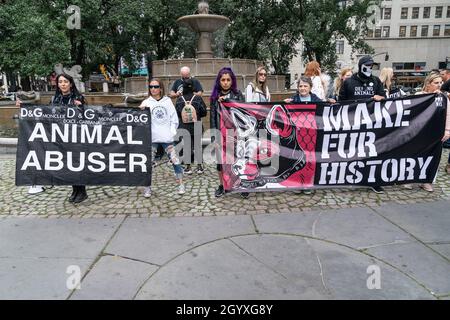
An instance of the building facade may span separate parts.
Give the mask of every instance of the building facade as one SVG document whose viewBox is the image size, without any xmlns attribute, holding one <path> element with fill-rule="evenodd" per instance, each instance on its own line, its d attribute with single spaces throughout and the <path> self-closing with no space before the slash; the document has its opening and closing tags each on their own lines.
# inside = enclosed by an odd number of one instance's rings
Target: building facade
<svg viewBox="0 0 450 320">
<path fill-rule="evenodd" d="M 406 86 L 416 87 L 422 80 L 425 74 L 434 69 L 441 69 L 450 66 L 450 0 L 390 0 L 383 1 L 380 9 L 376 14 L 377 18 L 374 27 L 370 28 L 366 36 L 367 43 L 375 50 L 374 59 L 379 64 L 379 68 L 392 67 L 397 75 L 398 82 Z M 337 69 L 347 66 L 357 67 L 358 58 L 364 54 L 352 54 L 351 48 L 345 40 L 337 40 L 336 47 L 338 56 Z M 293 82 L 295 73 L 301 74 L 304 70 L 304 66 L 300 58 L 296 57 L 291 64 L 291 78 Z M 298 47 L 301 51 L 301 43 Z"/>
</svg>

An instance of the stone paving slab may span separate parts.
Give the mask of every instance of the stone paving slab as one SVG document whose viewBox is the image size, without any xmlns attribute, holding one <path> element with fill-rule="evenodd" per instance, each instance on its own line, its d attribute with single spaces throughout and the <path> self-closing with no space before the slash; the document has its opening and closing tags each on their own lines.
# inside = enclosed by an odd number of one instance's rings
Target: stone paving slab
<svg viewBox="0 0 450 320">
<path fill-rule="evenodd" d="M 244 252 L 229 240 L 220 240 L 194 249 L 179 257 L 154 274 L 137 295 L 136 299 L 209 299 L 213 300 L 220 299 L 226 300 L 231 299 L 282 299 L 299 299 L 303 297 L 320 298 L 320 294 L 312 287 L 300 292 L 291 281 L 266 266 Z"/>
<path fill-rule="evenodd" d="M 436 299 L 432 294 L 419 284 L 399 271 L 394 269 L 380 261 L 369 257 L 357 251 L 348 248 L 317 240 L 309 240 L 312 246 L 320 259 L 323 270 L 324 282 L 331 292 L 332 296 L 336 299 L 418 299 Z M 381 285 L 380 289 L 368 289 L 367 284 L 368 279 L 374 272 L 367 269 L 371 266 L 379 266 L 381 273 Z"/>
<path fill-rule="evenodd" d="M 55 219 L 50 222 L 46 219 L 30 218 L 16 218 L 7 219 L 0 221 L 0 257 L 27 258 L 89 258 L 94 259 L 101 251 L 122 221 L 122 219 Z"/>
<path fill-rule="evenodd" d="M 449 261 L 438 255 L 422 244 L 418 243 L 413 243 L 409 244 L 401 244 L 372 248 L 366 251 L 378 258 L 383 259 L 408 274 L 437 295 L 446 295 L 450 294 L 450 265 Z"/>
<path fill-rule="evenodd" d="M 434 297 L 412 280 L 396 270 L 384 265 L 383 286 L 381 290 L 368 290 L 366 268 L 377 261 L 360 252 L 321 241 L 311 240 L 307 241 L 298 236 L 268 235 L 251 235 L 212 242 L 196 248 L 178 257 L 156 272 L 143 287 L 136 299 L 419 299 L 433 299 Z M 297 255 L 296 259 L 289 259 L 290 254 Z M 301 274 L 303 278 L 296 278 Z"/>
<path fill-rule="evenodd" d="M 450 201 L 434 201 L 431 207 L 429 204 L 417 204 L 413 206 L 403 206 L 396 204 L 391 204 L 388 206 L 384 206 L 382 210 L 375 208 L 373 209 L 394 223 L 402 227 L 408 232 L 413 234 L 423 242 L 450 242 Z"/>
<path fill-rule="evenodd" d="M 6 299 L 9 300 L 60 300 L 65 299 L 70 295 L 71 291 L 67 286 L 68 279 L 74 272 L 67 268 L 70 266 L 78 266 L 82 274 L 86 272 L 94 259 L 56 258 L 38 258 L 0 257 L 0 300 Z"/>
<path fill-rule="evenodd" d="M 185 176 L 186 194 L 180 196 L 176 192 L 176 185 L 171 166 L 167 164 L 160 165 L 153 171 L 153 186 L 154 194 L 148 199 L 143 197 L 143 188 L 108 186 L 88 186 L 88 201 L 75 205 L 66 201 L 71 191 L 71 186 L 56 186 L 40 194 L 31 196 L 27 194 L 28 187 L 15 187 L 15 155 L 0 155 L 0 217 L 9 216 L 23 216 L 34 215 L 47 218 L 62 217 L 115 217 L 127 215 L 134 217 L 199 216 L 250 215 L 300 212 L 305 211 L 368 207 L 377 207 L 384 203 L 405 204 L 427 203 L 450 198 L 450 178 L 444 171 L 449 151 L 445 149 L 442 156 L 434 193 L 429 193 L 417 187 L 412 190 L 407 190 L 399 186 L 386 187 L 385 194 L 375 194 L 367 188 L 356 188 L 318 189 L 311 196 L 295 192 L 262 192 L 251 194 L 249 199 L 243 199 L 237 194 L 229 194 L 218 199 L 213 196 L 218 183 L 218 178 L 214 165 L 206 165 L 204 175 L 193 174 Z"/>
<path fill-rule="evenodd" d="M 219 239 L 235 235 L 255 233 L 254 226 L 250 216 L 231 216 L 229 217 L 204 217 L 200 220 L 190 217 L 137 219 L 133 218 L 127 219 L 117 234 L 105 250 L 108 254 L 118 255 L 160 265 L 180 254 L 199 245 Z"/>
<path fill-rule="evenodd" d="M 80 290 L 76 290 L 70 299 L 73 300 L 100 300 L 104 299 L 113 300 L 131 300 L 135 294 L 143 283 L 152 273 L 158 269 L 156 266 L 115 256 L 103 256 L 95 265 L 92 270 L 82 282 Z"/>
<path fill-rule="evenodd" d="M 430 245 L 428 246 L 432 248 L 435 250 L 445 257 L 450 260 L 450 244 L 439 244 L 435 245 Z M 450 275 L 449 276 L 450 278 Z"/>
<path fill-rule="evenodd" d="M 394 243 L 414 242 L 416 240 L 396 226 L 390 223 L 378 215 L 372 210 L 368 208 L 350 208 L 352 209 L 329 210 L 320 212 L 314 211 L 299 214 L 257 215 L 254 218 L 257 230 L 262 233 L 267 232 L 294 234 L 303 235 L 333 241 L 353 247 L 361 249 L 368 247 Z"/>
</svg>

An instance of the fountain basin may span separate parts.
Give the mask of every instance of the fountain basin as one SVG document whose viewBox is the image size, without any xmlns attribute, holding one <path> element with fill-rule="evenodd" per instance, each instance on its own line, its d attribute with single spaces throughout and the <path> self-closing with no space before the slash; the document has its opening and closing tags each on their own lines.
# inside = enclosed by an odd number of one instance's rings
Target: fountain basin
<svg viewBox="0 0 450 320">
<path fill-rule="evenodd" d="M 194 15 L 190 15 L 181 17 L 177 19 L 177 23 L 186 27 L 195 32 L 201 33 L 204 32 L 212 33 L 222 28 L 231 22 L 227 17 L 218 15 L 208 14 L 196 14 Z"/>
</svg>

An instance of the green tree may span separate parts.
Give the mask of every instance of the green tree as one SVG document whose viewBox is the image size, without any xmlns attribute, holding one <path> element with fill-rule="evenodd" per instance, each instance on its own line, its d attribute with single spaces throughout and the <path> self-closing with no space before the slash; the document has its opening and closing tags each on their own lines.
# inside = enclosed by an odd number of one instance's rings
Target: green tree
<svg viewBox="0 0 450 320">
<path fill-rule="evenodd" d="M 323 68 L 331 72 L 335 70 L 335 63 L 337 59 L 336 50 L 336 40 L 345 38 L 354 50 L 370 53 L 374 50 L 364 41 L 364 37 L 367 31 L 367 23 L 373 14 L 368 10 L 371 5 L 380 5 L 381 0 L 355 0 L 351 1 L 319 0 L 315 1 L 307 0 L 280 0 L 290 12 L 290 19 L 295 19 L 297 22 L 297 29 L 301 36 L 304 45 L 303 58 L 308 61 L 317 60 Z"/>
</svg>

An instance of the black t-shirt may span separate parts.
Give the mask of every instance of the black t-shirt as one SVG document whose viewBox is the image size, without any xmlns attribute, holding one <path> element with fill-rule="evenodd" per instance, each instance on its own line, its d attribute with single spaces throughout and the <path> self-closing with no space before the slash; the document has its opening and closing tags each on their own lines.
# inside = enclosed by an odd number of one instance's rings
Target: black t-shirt
<svg viewBox="0 0 450 320">
<path fill-rule="evenodd" d="M 173 84 L 171 88 L 171 91 L 178 92 L 180 91 L 183 92 L 183 79 L 177 79 Z M 193 90 L 194 92 L 198 92 L 203 91 L 203 89 L 200 83 L 197 79 L 191 77 L 190 79 L 192 80 L 193 86 Z"/>
<path fill-rule="evenodd" d="M 368 78 L 362 78 L 357 74 L 353 74 L 352 77 L 345 80 L 340 90 L 339 95 L 339 101 L 350 100 L 366 100 L 371 98 L 375 95 L 385 96 L 385 92 L 383 88 L 383 85 L 378 77 L 372 76 Z"/>
</svg>

